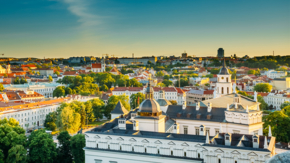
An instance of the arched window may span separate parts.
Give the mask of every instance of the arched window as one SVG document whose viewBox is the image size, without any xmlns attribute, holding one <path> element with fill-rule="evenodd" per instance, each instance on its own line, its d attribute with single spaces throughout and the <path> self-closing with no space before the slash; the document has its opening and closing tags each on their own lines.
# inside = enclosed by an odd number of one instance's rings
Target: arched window
<svg viewBox="0 0 290 163">
<path fill-rule="evenodd" d="M 221 94 L 224 94 L 224 87 L 222 87 L 221 90 Z"/>
<path fill-rule="evenodd" d="M 134 152 L 134 147 L 132 147 L 132 151 Z"/>
<path fill-rule="evenodd" d="M 160 154 L 159 148 L 158 150 L 158 154 Z"/>
<path fill-rule="evenodd" d="M 147 149 L 145 147 L 145 153 L 147 153 Z"/>
<path fill-rule="evenodd" d="M 198 158 L 200 158 L 200 153 L 198 153 Z"/>
<path fill-rule="evenodd" d="M 226 82 L 228 82 L 228 76 L 226 79 Z"/>
<path fill-rule="evenodd" d="M 96 148 L 98 148 L 98 144 L 97 143 Z"/>
<path fill-rule="evenodd" d="M 108 145 L 108 149 L 110 149 L 110 145 Z"/>
<path fill-rule="evenodd" d="M 229 87 L 227 87 L 227 94 L 229 94 Z"/>
<path fill-rule="evenodd" d="M 186 157 L 186 152 L 184 152 L 184 157 Z"/>
<path fill-rule="evenodd" d="M 173 156 L 173 151 L 171 151 L 171 156 Z"/>
<path fill-rule="evenodd" d="M 120 145 L 120 151 L 122 151 L 122 147 Z"/>
<path fill-rule="evenodd" d="M 234 162 L 237 163 L 237 161 Z"/>
<path fill-rule="evenodd" d="M 221 159 L 218 159 L 218 163 L 221 163 Z"/>
</svg>

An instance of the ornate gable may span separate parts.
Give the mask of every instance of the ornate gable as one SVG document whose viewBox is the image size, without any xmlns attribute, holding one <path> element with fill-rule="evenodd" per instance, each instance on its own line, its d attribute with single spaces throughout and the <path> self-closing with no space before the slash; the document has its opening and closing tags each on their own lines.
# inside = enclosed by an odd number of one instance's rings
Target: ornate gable
<svg viewBox="0 0 290 163">
<path fill-rule="evenodd" d="M 232 151 L 234 152 L 230 152 L 233 154 L 242 154 L 236 150 Z"/>
<path fill-rule="evenodd" d="M 142 140 L 142 143 L 148 143 L 150 142 L 146 139 Z"/>
<path fill-rule="evenodd" d="M 97 135 L 95 136 L 93 137 L 97 139 L 101 138 Z"/>
<path fill-rule="evenodd" d="M 224 151 L 220 149 L 217 149 L 213 152 L 221 153 L 225 152 Z"/>
<path fill-rule="evenodd" d="M 185 142 L 182 144 L 180 145 L 184 146 L 190 146 Z"/>
<path fill-rule="evenodd" d="M 109 140 L 113 139 L 109 136 L 108 135 L 105 139 Z"/>
<path fill-rule="evenodd" d="M 153 143 L 157 144 L 162 144 L 162 142 L 158 140 Z"/>
<path fill-rule="evenodd" d="M 121 141 L 125 140 L 121 137 L 117 138 L 117 140 Z"/>
<path fill-rule="evenodd" d="M 168 145 L 177 145 L 175 143 L 171 141 L 171 142 L 168 143 Z"/>
<path fill-rule="evenodd" d="M 250 156 L 258 156 L 255 152 L 251 152 L 247 154 Z"/>
<path fill-rule="evenodd" d="M 130 140 L 128 141 L 135 142 L 137 141 L 133 138 L 132 138 L 130 139 L 128 139 Z"/>
</svg>

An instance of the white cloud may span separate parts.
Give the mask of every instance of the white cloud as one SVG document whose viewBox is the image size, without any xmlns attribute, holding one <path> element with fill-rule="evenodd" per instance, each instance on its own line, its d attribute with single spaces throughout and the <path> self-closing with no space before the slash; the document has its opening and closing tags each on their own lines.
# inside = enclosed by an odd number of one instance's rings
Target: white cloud
<svg viewBox="0 0 290 163">
<path fill-rule="evenodd" d="M 90 27 L 95 26 L 101 23 L 100 17 L 99 16 L 94 14 L 90 12 L 89 8 L 90 4 L 87 0 L 62 0 L 64 3 L 68 5 L 68 10 L 73 14 L 79 18 L 78 21 L 79 22 L 80 22 L 82 27 Z"/>
</svg>

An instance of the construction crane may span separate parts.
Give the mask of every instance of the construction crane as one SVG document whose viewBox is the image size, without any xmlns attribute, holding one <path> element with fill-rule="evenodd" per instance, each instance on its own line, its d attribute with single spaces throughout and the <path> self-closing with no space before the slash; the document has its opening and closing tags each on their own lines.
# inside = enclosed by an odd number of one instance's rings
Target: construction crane
<svg viewBox="0 0 290 163">
<path fill-rule="evenodd" d="M 179 89 L 180 87 L 180 74 L 176 75 L 171 75 L 174 76 L 178 76 L 179 80 Z"/>
</svg>

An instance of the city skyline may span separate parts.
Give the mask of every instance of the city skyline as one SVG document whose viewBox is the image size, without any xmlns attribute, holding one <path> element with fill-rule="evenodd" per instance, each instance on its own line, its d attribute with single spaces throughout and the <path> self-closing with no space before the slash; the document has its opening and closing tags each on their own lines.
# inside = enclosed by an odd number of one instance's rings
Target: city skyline
<svg viewBox="0 0 290 163">
<path fill-rule="evenodd" d="M 290 1 L 282 0 L 276 1 L 264 0 L 235 2 L 231 1 L 162 1 L 120 1 L 111 0 L 107 1 L 77 0 L 47 0 L 37 1 L 28 0 L 24 1 L 1 2 L 0 9 L 0 54 L 5 53 L 4 57 L 14 57 L 21 58 L 25 57 L 50 58 L 66 58 L 74 56 L 92 56 L 101 57 L 103 53 L 120 57 L 131 57 L 133 52 L 137 58 L 143 56 L 181 55 L 185 50 L 189 56 L 195 55 L 199 57 L 216 56 L 218 48 L 222 47 L 225 51 L 225 56 L 236 54 L 240 57 L 246 55 L 252 56 L 272 55 L 274 50 L 276 55 L 290 55 L 290 13 L 289 9 Z"/>
</svg>

